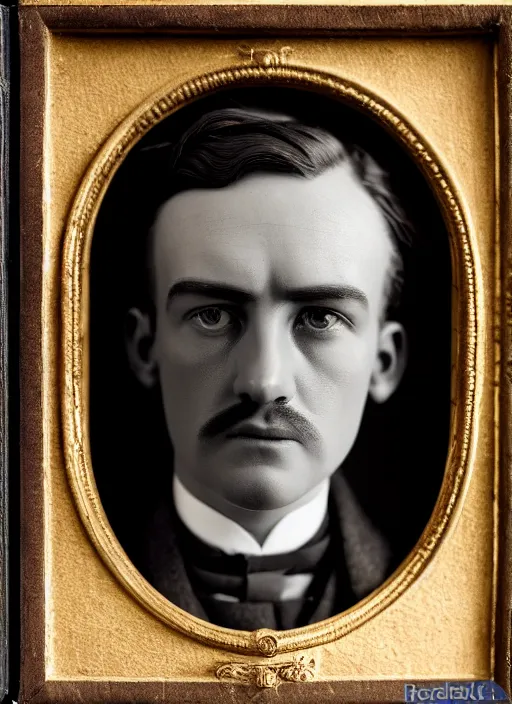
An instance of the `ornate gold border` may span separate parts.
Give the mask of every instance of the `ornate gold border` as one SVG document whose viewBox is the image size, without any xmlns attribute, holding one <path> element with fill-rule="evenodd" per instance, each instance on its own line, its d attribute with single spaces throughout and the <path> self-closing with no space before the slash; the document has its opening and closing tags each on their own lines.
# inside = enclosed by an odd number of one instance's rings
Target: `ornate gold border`
<svg viewBox="0 0 512 704">
<path fill-rule="evenodd" d="M 274 54 L 252 65 L 234 67 L 210 73 L 163 91 L 147 100 L 118 127 L 93 160 L 78 190 L 65 231 L 62 276 L 62 337 L 63 371 L 61 392 L 65 458 L 69 482 L 82 522 L 102 559 L 125 588 L 138 602 L 168 625 L 204 643 L 243 653 L 269 656 L 323 644 L 349 633 L 379 613 L 398 598 L 424 570 L 439 545 L 457 506 L 468 471 L 475 406 L 477 328 L 475 266 L 466 220 L 450 179 L 424 140 L 409 126 L 404 118 L 384 102 L 353 83 L 325 73 L 297 66 L 288 66 Z M 400 140 L 421 168 L 436 194 L 450 231 L 453 268 L 453 330 L 457 332 L 453 344 L 451 443 L 442 488 L 432 516 L 416 547 L 396 572 L 380 588 L 346 612 L 308 627 L 287 631 L 258 630 L 252 633 L 222 628 L 193 617 L 168 601 L 145 580 L 128 559 L 110 527 L 99 498 L 93 474 L 88 433 L 89 403 L 89 258 L 96 216 L 103 196 L 114 174 L 129 150 L 156 124 L 179 108 L 211 91 L 238 86 L 264 85 L 269 83 L 296 87 L 324 93 L 369 113 Z"/>
</svg>

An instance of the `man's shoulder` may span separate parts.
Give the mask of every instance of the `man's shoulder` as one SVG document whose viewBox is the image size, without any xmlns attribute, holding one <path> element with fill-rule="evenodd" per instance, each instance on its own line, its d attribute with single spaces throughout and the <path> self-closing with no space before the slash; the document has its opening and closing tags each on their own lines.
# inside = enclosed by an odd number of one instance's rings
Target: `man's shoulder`
<svg viewBox="0 0 512 704">
<path fill-rule="evenodd" d="M 382 534 L 375 526 L 362 507 L 349 483 L 342 473 L 338 470 L 331 479 L 331 494 L 338 517 L 343 543 L 347 568 L 354 594 L 361 599 L 383 583 L 388 575 L 391 562 L 391 550 L 388 542 Z"/>
</svg>

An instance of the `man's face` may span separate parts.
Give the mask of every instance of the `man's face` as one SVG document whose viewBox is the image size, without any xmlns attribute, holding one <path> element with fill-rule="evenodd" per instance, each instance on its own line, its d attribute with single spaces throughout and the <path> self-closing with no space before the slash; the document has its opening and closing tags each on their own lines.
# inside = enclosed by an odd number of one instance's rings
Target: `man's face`
<svg viewBox="0 0 512 704">
<path fill-rule="evenodd" d="M 161 207 L 154 224 L 153 243 L 156 327 L 149 357 L 160 383 L 168 430 L 175 453 L 175 470 L 185 486 L 217 508 L 227 504 L 248 509 L 275 509 L 300 501 L 336 470 L 345 459 L 356 438 L 369 391 L 381 402 L 393 392 L 401 376 L 400 352 L 402 331 L 398 323 L 383 323 L 386 281 L 392 255 L 387 225 L 379 209 L 345 164 L 310 180 L 289 175 L 255 174 L 223 189 L 187 191 L 172 198 Z"/>
</svg>

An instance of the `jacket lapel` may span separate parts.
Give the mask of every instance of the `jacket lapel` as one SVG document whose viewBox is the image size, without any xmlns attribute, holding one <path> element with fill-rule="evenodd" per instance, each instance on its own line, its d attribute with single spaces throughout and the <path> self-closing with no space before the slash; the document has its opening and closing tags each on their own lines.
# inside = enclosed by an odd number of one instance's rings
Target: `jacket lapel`
<svg viewBox="0 0 512 704">
<path fill-rule="evenodd" d="M 173 510 L 162 504 L 157 510 L 150 524 L 147 539 L 147 575 L 152 585 L 171 602 L 188 613 L 207 621 L 209 620 L 199 600 L 194 593 L 189 580 L 177 541 L 177 534 Z"/>
<path fill-rule="evenodd" d="M 346 565 L 353 592 L 357 599 L 361 599 L 382 584 L 387 577 L 391 558 L 391 553 L 388 543 L 379 531 L 375 528 L 357 500 L 348 482 L 339 470 L 331 479 L 331 495 L 336 506 L 345 555 Z"/>
</svg>

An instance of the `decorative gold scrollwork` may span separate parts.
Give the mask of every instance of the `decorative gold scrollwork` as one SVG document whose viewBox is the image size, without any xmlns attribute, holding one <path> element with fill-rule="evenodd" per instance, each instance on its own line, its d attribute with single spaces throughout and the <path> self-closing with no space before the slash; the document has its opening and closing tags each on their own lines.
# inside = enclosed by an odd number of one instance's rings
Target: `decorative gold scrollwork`
<svg viewBox="0 0 512 704">
<path fill-rule="evenodd" d="M 219 666 L 216 671 L 216 677 L 220 680 L 234 680 L 243 684 L 252 684 L 262 688 L 276 688 L 284 682 L 308 682 L 314 680 L 316 675 L 316 664 L 314 658 L 307 660 L 304 655 L 294 660 L 280 663 L 270 664 L 230 663 Z"/>
<path fill-rule="evenodd" d="M 261 654 L 267 657 L 272 657 L 278 652 L 278 641 L 276 635 L 272 631 L 265 629 L 259 629 L 253 633 L 256 643 L 256 647 Z"/>
<path fill-rule="evenodd" d="M 288 62 L 288 58 L 293 51 L 292 47 L 286 46 L 276 50 L 264 49 L 259 49 L 245 45 L 239 46 L 239 53 L 241 57 L 249 58 L 252 63 L 265 67 L 277 67 L 286 65 Z"/>
</svg>

